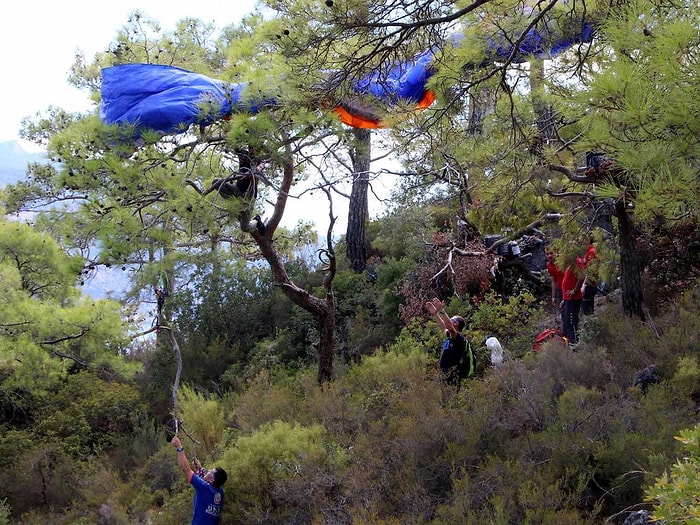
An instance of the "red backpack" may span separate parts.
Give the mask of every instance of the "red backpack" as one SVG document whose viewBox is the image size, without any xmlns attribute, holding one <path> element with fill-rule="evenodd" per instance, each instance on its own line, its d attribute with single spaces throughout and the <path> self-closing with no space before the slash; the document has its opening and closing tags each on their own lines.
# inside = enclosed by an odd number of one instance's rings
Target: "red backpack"
<svg viewBox="0 0 700 525">
<path fill-rule="evenodd" d="M 555 329 L 546 329 L 539 333 L 536 337 L 533 343 L 533 349 L 539 351 L 544 343 L 549 341 L 558 340 L 559 342 L 568 346 L 568 340 L 564 333 L 559 330 Z"/>
</svg>

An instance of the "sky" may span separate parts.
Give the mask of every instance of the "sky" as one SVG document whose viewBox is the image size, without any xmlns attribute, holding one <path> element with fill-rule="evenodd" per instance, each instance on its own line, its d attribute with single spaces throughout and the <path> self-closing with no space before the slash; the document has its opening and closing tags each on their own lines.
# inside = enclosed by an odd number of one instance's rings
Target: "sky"
<svg viewBox="0 0 700 525">
<path fill-rule="evenodd" d="M 0 17 L 4 22 L 0 36 L 3 70 L 3 79 L 0 89 L 0 142 L 18 140 L 22 118 L 44 111 L 48 106 L 56 106 L 69 111 L 85 111 L 94 107 L 86 94 L 69 85 L 67 79 L 76 51 L 81 50 L 89 62 L 96 53 L 106 50 L 136 8 L 147 17 L 160 23 L 164 30 L 173 30 L 177 21 L 188 16 L 214 23 L 217 28 L 222 28 L 239 20 L 254 9 L 256 0 L 114 0 L 105 2 L 93 0 L 6 0 L 0 8 Z M 30 145 L 23 142 L 24 149 L 30 149 Z"/>
</svg>

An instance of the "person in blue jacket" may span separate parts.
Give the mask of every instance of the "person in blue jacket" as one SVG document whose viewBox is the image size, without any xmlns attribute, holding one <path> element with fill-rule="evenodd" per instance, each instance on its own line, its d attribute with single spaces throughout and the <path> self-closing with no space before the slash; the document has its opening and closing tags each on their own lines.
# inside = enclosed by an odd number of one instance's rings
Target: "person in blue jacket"
<svg viewBox="0 0 700 525">
<path fill-rule="evenodd" d="M 470 344 L 461 332 L 465 326 L 465 319 L 456 315 L 451 317 L 446 313 L 444 303 L 436 298 L 426 303 L 426 308 L 434 317 L 440 328 L 444 331 L 446 338 L 440 356 L 439 365 L 446 383 L 458 386 L 463 378 L 471 377 L 474 372 L 474 359 Z"/>
<path fill-rule="evenodd" d="M 219 467 L 209 470 L 202 477 L 193 471 L 185 454 L 179 436 L 174 436 L 170 443 L 176 448 L 178 464 L 185 474 L 188 482 L 192 485 L 195 491 L 195 496 L 193 504 L 193 514 L 191 525 L 219 525 L 224 493 L 222 486 L 227 481 L 227 474 L 223 468 Z"/>
</svg>

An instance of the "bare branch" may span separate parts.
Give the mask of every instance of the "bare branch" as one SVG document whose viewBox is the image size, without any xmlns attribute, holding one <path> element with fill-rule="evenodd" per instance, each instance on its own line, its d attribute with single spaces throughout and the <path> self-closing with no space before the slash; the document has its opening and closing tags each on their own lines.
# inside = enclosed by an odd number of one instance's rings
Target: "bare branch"
<svg viewBox="0 0 700 525">
<path fill-rule="evenodd" d="M 573 182 L 584 183 L 593 183 L 597 181 L 597 177 L 588 175 L 584 171 L 584 174 L 580 175 L 565 166 L 561 165 L 550 164 L 548 167 L 550 170 L 559 172 L 563 174 L 570 180 Z"/>
<path fill-rule="evenodd" d="M 149 329 L 135 334 L 131 336 L 130 340 L 134 341 L 133 340 L 138 338 L 144 336 L 162 329 L 170 330 L 170 328 L 166 326 L 160 325 L 155 325 Z"/>
</svg>

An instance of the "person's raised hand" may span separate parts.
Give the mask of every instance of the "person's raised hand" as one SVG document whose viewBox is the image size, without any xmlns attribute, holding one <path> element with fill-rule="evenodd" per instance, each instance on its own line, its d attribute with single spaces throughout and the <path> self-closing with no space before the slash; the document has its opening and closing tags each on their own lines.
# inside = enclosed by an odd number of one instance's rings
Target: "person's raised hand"
<svg viewBox="0 0 700 525">
<path fill-rule="evenodd" d="M 434 298 L 432 301 L 433 306 L 435 307 L 436 311 L 440 311 L 445 309 L 445 306 L 443 302 L 437 298 Z"/>
</svg>

